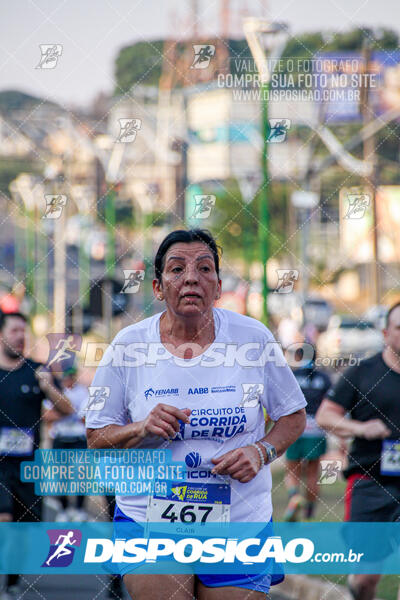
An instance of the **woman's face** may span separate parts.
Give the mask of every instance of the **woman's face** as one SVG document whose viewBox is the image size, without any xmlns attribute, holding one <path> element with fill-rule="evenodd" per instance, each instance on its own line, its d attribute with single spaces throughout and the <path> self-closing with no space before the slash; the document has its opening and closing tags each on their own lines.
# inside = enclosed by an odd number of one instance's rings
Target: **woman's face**
<svg viewBox="0 0 400 600">
<path fill-rule="evenodd" d="M 174 244 L 169 248 L 164 257 L 164 265 L 161 286 L 157 280 L 153 280 L 153 289 L 157 298 L 165 300 L 167 306 L 174 314 L 187 317 L 207 313 L 212 307 L 216 299 L 220 297 L 221 289 L 221 284 L 216 271 L 212 252 L 204 243 L 200 242 L 183 243 L 179 242 Z"/>
</svg>

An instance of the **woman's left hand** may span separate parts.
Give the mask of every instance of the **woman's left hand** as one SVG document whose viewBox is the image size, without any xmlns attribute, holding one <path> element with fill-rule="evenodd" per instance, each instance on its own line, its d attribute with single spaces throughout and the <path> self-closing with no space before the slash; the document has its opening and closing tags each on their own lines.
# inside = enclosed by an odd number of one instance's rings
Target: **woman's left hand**
<svg viewBox="0 0 400 600">
<path fill-rule="evenodd" d="M 216 465 L 212 470 L 212 474 L 228 475 L 242 483 L 245 483 L 251 481 L 259 471 L 261 467 L 261 460 L 257 449 L 252 446 L 246 446 L 228 452 L 217 458 L 212 459 L 212 462 Z"/>
</svg>

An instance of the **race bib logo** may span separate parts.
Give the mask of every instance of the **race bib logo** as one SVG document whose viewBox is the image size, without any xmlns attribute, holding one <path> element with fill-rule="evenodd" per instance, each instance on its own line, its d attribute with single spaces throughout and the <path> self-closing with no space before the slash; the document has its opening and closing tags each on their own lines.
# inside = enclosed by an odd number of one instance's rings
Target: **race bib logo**
<svg viewBox="0 0 400 600">
<path fill-rule="evenodd" d="M 209 66 L 211 59 L 215 54 L 215 45 L 206 45 L 208 44 L 198 45 L 194 44 L 193 49 L 195 54 L 193 62 L 190 68 L 201 69 L 205 69 Z"/>
<path fill-rule="evenodd" d="M 201 464 L 202 460 L 200 454 L 197 452 L 191 452 L 185 456 L 185 462 L 188 467 L 193 469 L 198 468 Z"/>
<path fill-rule="evenodd" d="M 47 368 L 51 368 L 52 371 L 57 372 L 62 372 L 67 370 L 72 367 L 75 361 L 76 352 L 80 351 L 82 344 L 82 336 L 75 334 L 55 333 L 51 333 L 46 336 L 48 340 L 50 349 L 48 359 L 46 363 Z"/>
<path fill-rule="evenodd" d="M 370 196 L 366 194 L 361 193 L 359 194 L 348 194 L 347 196 L 349 204 L 346 214 L 344 216 L 345 219 L 359 219 L 363 218 L 367 209 L 370 205 Z"/>
<path fill-rule="evenodd" d="M 44 567 L 56 567 L 56 568 L 69 566 L 72 562 L 76 548 L 80 546 L 82 537 L 81 531 L 76 529 L 53 529 L 51 530 L 47 530 L 50 542 L 50 546 L 48 554 L 45 561 L 41 566 Z"/>
<path fill-rule="evenodd" d="M 36 67 L 38 69 L 53 69 L 57 66 L 58 60 L 62 53 L 63 46 L 59 44 L 40 44 L 39 47 L 40 47 L 41 57 L 39 63 Z"/>
<path fill-rule="evenodd" d="M 277 286 L 274 292 L 283 294 L 284 293 L 289 293 L 293 291 L 294 285 L 298 279 L 299 275 L 299 271 L 291 269 L 277 269 L 278 281 Z"/>
<path fill-rule="evenodd" d="M 270 132 L 268 136 L 267 141 L 271 143 L 280 143 L 285 141 L 287 137 L 287 134 L 291 124 L 291 119 L 269 119 Z"/>
<path fill-rule="evenodd" d="M 187 486 L 176 486 L 178 487 L 173 487 L 171 488 L 172 494 L 172 498 L 175 497 L 182 501 L 185 499 L 186 492 L 187 488 Z"/>
<path fill-rule="evenodd" d="M 142 123 L 141 119 L 123 118 L 118 119 L 120 127 L 120 131 L 116 142 L 127 143 L 133 142 L 136 138 L 137 133 L 141 128 Z"/>
<path fill-rule="evenodd" d="M 45 195 L 46 205 L 46 209 L 45 213 L 42 218 L 45 219 L 58 219 L 61 215 L 63 210 L 66 205 L 67 201 L 67 195 Z"/>
<path fill-rule="evenodd" d="M 106 401 L 110 396 L 110 386 L 91 386 L 88 388 L 89 394 L 89 398 L 86 410 L 101 410 L 104 408 Z"/>
<path fill-rule="evenodd" d="M 144 393 L 146 400 L 149 400 L 147 399 L 155 394 L 153 393 L 155 393 L 153 388 L 148 388 Z"/>
<path fill-rule="evenodd" d="M 339 474 L 342 469 L 342 460 L 321 460 L 320 463 L 321 468 L 321 472 L 320 477 L 317 484 L 332 484 L 336 482 Z"/>
<path fill-rule="evenodd" d="M 139 291 L 140 283 L 144 280 L 145 274 L 145 270 L 128 270 L 124 269 L 124 273 L 125 281 L 120 293 L 136 293 Z"/>
<path fill-rule="evenodd" d="M 243 392 L 243 397 L 240 406 L 247 407 L 255 407 L 261 403 L 261 399 L 264 389 L 264 384 L 258 383 L 252 384 L 254 383 L 246 383 L 242 384 Z"/>
</svg>

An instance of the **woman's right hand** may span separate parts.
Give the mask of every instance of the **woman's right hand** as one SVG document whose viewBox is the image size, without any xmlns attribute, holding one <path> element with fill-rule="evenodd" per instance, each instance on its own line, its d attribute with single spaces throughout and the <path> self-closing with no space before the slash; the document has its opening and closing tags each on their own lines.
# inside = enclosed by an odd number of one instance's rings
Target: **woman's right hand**
<svg viewBox="0 0 400 600">
<path fill-rule="evenodd" d="M 187 424 L 190 422 L 189 415 L 191 414 L 191 410 L 186 408 L 182 410 L 170 405 L 160 403 L 155 406 L 143 422 L 142 435 L 144 438 L 148 435 L 154 435 L 162 437 L 167 440 L 174 438 L 176 434 L 180 431 L 180 427 L 179 420 Z"/>
</svg>

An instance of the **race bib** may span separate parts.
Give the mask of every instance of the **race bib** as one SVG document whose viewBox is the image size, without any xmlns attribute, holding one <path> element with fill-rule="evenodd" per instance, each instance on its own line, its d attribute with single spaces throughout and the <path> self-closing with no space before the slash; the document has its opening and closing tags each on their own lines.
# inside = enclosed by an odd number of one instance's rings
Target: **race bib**
<svg viewBox="0 0 400 600">
<path fill-rule="evenodd" d="M 381 474 L 386 475 L 396 476 L 400 476 L 400 442 L 392 440 L 383 440 L 382 444 L 381 459 L 380 463 L 381 465 Z"/>
<path fill-rule="evenodd" d="M 194 523 L 201 524 L 213 522 L 229 522 L 230 518 L 231 492 L 229 484 L 195 484 L 179 481 L 181 482 L 168 482 L 168 488 L 164 494 L 155 492 L 149 499 L 146 515 L 147 522 L 172 523 Z"/>
<path fill-rule="evenodd" d="M 64 437 L 68 438 L 69 437 L 73 438 L 76 437 L 86 437 L 86 430 L 82 422 L 74 421 L 76 422 L 68 422 L 64 423 L 60 422 L 56 424 L 55 429 L 55 435 Z"/>
<path fill-rule="evenodd" d="M 4 454 L 8 456 L 21 456 L 28 455 L 33 453 L 33 434 L 27 429 L 22 428 L 18 429 L 9 427 L 2 427 L 0 430 L 0 454 Z"/>
</svg>

